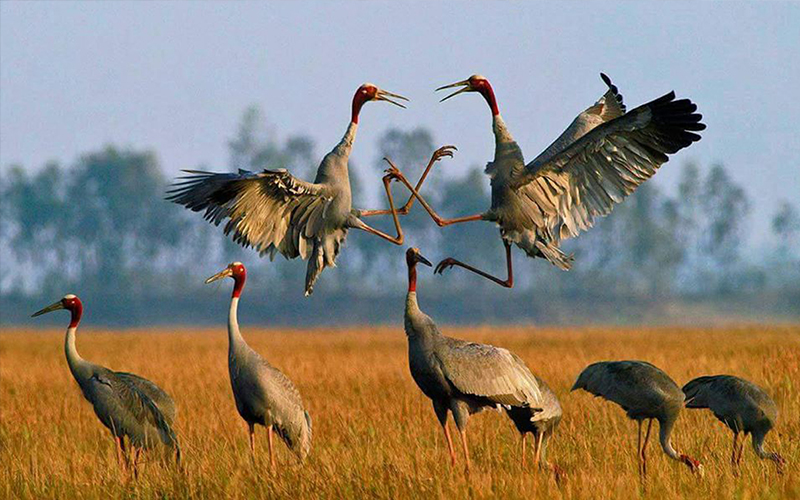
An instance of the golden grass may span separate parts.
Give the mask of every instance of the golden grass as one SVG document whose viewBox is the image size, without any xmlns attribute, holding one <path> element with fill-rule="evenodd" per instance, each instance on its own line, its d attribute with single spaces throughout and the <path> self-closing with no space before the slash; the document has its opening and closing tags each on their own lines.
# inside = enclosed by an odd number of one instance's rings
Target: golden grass
<svg viewBox="0 0 800 500">
<path fill-rule="evenodd" d="M 256 430 L 261 454 L 255 467 L 249 460 L 246 427 L 235 410 L 227 374 L 227 340 L 224 326 L 205 329 L 100 331 L 85 328 L 78 332 L 78 348 L 85 358 L 113 369 L 135 372 L 156 382 L 173 396 L 179 408 L 177 430 L 184 452 L 184 472 L 149 462 L 138 480 L 130 480 L 118 469 L 113 443 L 68 372 L 63 353 L 63 331 L 7 330 L 0 333 L 0 498 L 153 498 L 157 497 L 304 498 L 632 498 L 800 498 L 797 476 L 800 454 L 800 326 L 710 329 L 690 328 L 445 328 L 445 334 L 507 347 L 521 356 L 534 372 L 545 378 L 561 399 L 566 415 L 551 444 L 549 458 L 567 471 L 568 478 L 558 485 L 548 473 L 520 469 L 518 435 L 505 415 L 487 411 L 471 418 L 469 430 L 474 472 L 466 479 L 460 466 L 451 470 L 440 430 L 428 400 L 419 392 L 408 371 L 405 337 L 401 327 L 295 330 L 243 329 L 250 344 L 295 381 L 315 422 L 312 454 L 302 467 L 282 445 L 278 446 L 279 474 L 269 473 L 264 428 Z M 590 362 L 606 359 L 644 359 L 666 370 L 679 384 L 701 374 L 734 373 L 766 386 L 781 410 L 779 425 L 767 438 L 768 448 L 779 450 L 789 462 L 785 476 L 777 476 L 771 463 L 758 461 L 747 442 L 740 476 L 732 475 L 728 462 L 731 433 L 707 411 L 684 411 L 676 427 L 675 446 L 705 463 L 706 475 L 700 480 L 661 454 L 656 440 L 649 450 L 649 479 L 640 487 L 635 459 L 636 428 L 619 407 L 584 394 L 567 392 L 579 371 Z"/>
</svg>

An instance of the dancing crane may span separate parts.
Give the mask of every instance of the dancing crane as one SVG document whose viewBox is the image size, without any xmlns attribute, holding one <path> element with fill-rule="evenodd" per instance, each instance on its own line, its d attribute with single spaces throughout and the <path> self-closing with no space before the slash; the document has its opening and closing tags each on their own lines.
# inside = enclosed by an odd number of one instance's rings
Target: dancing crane
<svg viewBox="0 0 800 500">
<path fill-rule="evenodd" d="M 764 451 L 763 445 L 766 434 L 774 427 L 778 413 L 776 404 L 764 390 L 751 382 L 735 376 L 728 375 L 704 376 L 693 379 L 682 388 L 685 395 L 687 408 L 706 408 L 712 411 L 717 419 L 730 428 L 733 434 L 733 445 L 730 463 L 735 467 L 739 467 L 745 440 L 738 444 L 739 433 L 751 434 L 753 449 L 759 458 L 773 461 L 780 475 L 783 471 L 786 461 L 779 453 Z"/>
<path fill-rule="evenodd" d="M 447 424 L 448 412 L 452 414 L 462 442 L 467 473 L 471 467 L 467 443 L 466 426 L 469 416 L 486 408 L 504 408 L 522 436 L 522 460 L 524 465 L 526 435 L 530 431 L 534 436 L 534 463 L 542 457 L 548 440 L 561 418 L 562 411 L 556 396 L 543 381 L 534 375 L 519 357 L 505 349 L 443 336 L 431 318 L 420 310 L 416 294 L 416 263 L 432 266 L 415 247 L 406 251 L 409 281 L 405 310 L 405 329 L 408 339 L 410 372 L 413 378 L 423 393 L 432 400 L 434 411 L 443 429 L 452 464 L 456 462 L 454 447 Z M 552 467 L 557 472 L 561 469 Z"/>
<path fill-rule="evenodd" d="M 677 385 L 666 373 L 649 363 L 641 361 L 605 361 L 591 364 L 582 371 L 571 390 L 582 389 L 594 395 L 615 403 L 625 410 L 629 418 L 636 421 L 638 425 L 637 455 L 640 475 L 645 478 L 647 471 L 646 450 L 654 418 L 659 421 L 659 435 L 661 447 L 667 456 L 686 465 L 691 471 L 702 475 L 703 471 L 702 465 L 695 459 L 685 454 L 679 454 L 671 445 L 671 434 L 684 402 L 684 394 Z M 642 423 L 648 421 L 645 437 L 642 442 Z"/>
<path fill-rule="evenodd" d="M 393 166 L 382 179 L 391 210 L 354 210 L 351 205 L 351 190 L 348 169 L 348 160 L 355 138 L 362 106 L 369 101 L 383 101 L 405 107 L 391 98 L 406 100 L 406 98 L 380 89 L 367 82 L 358 88 L 352 101 L 351 120 L 342 139 L 322 160 L 313 183 L 298 179 L 284 169 L 263 171 L 255 173 L 243 170 L 236 173 L 216 173 L 190 170 L 185 172 L 190 175 L 179 178 L 167 193 L 167 199 L 196 212 L 203 211 L 205 219 L 216 225 L 227 219 L 224 230 L 237 243 L 245 247 L 253 247 L 262 256 L 268 253 L 271 259 L 279 252 L 288 259 L 299 257 L 308 261 L 304 295 L 309 296 L 320 273 L 327 267 L 333 267 L 349 228 L 360 229 L 398 245 L 402 244 L 403 236 L 389 185 L 392 180 L 403 176 Z M 366 224 L 361 217 L 392 213 L 397 236 L 393 237 Z M 409 203 L 399 213 L 408 212 Z"/>
<path fill-rule="evenodd" d="M 65 336 L 65 352 L 68 365 L 86 400 L 90 402 L 101 423 L 110 430 L 116 444 L 118 462 L 123 468 L 127 468 L 129 459 L 125 441 L 126 437 L 134 451 L 133 466 L 134 475 L 138 475 L 138 463 L 141 451 L 154 448 L 159 442 L 174 450 L 176 459 L 179 464 L 181 455 L 178 440 L 172 428 L 176 411 L 174 403 L 170 396 L 152 382 L 131 373 L 113 371 L 85 360 L 80 356 L 76 348 L 76 332 L 81 319 L 83 308 L 82 302 L 76 295 L 68 294 L 58 301 L 34 313 L 32 317 L 63 309 L 70 311 L 71 319 Z"/>
<path fill-rule="evenodd" d="M 526 165 L 521 151 L 502 119 L 492 87 L 487 79 L 479 75 L 439 88 L 464 87 L 441 100 L 466 92 L 479 92 L 491 108 L 496 146 L 494 159 L 484 170 L 491 179 L 491 208 L 483 213 L 451 219 L 441 218 L 408 183 L 404 182 L 439 226 L 482 220 L 495 222 L 499 226 L 506 253 L 507 278 L 503 280 L 453 258 L 443 259 L 434 270 L 440 274 L 454 266 L 462 267 L 509 289 L 513 286 L 511 243 L 515 244 L 531 258 L 542 257 L 565 271 L 571 267 L 572 258 L 558 248 L 562 239 L 573 237 L 592 226 L 596 217 L 607 215 L 613 207 L 653 175 L 669 156 L 701 139 L 695 132 L 705 129 L 696 105 L 687 99 L 676 100 L 673 92 L 627 112 L 622 97 L 607 76 L 600 74 L 609 89 L 596 103 L 579 114 L 568 128 L 539 156 Z"/>
<path fill-rule="evenodd" d="M 241 335 L 238 324 L 238 304 L 246 279 L 246 268 L 241 262 L 233 262 L 223 270 L 207 279 L 206 284 L 228 277 L 234 280 L 228 319 L 228 335 L 229 345 L 228 362 L 230 379 L 237 410 L 248 426 L 251 455 L 255 462 L 255 423 L 267 427 L 270 462 L 272 470 L 276 468 L 273 444 L 273 430 L 302 461 L 308 454 L 311 447 L 312 431 L 311 418 L 304 408 L 300 394 L 292 382 L 280 371 L 272 366 L 247 344 Z"/>
</svg>

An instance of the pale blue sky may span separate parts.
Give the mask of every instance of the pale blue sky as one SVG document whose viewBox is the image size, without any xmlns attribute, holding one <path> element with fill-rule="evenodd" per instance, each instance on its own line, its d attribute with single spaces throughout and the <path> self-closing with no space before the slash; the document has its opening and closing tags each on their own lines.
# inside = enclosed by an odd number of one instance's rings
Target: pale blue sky
<svg viewBox="0 0 800 500">
<path fill-rule="evenodd" d="M 408 111 L 383 104 L 369 104 L 363 113 L 353 160 L 362 166 L 375 160 L 375 139 L 389 126 L 409 128 L 423 124 L 434 131 L 437 142 L 459 145 L 458 157 L 442 166 L 448 175 L 458 176 L 468 165 L 487 162 L 494 154 L 489 111 L 475 94 L 439 104 L 433 88 L 480 72 L 489 78 L 495 88 L 504 118 L 528 157 L 532 158 L 605 90 L 598 73 L 609 73 L 631 107 L 672 90 L 697 102 L 708 126 L 702 141 L 679 155 L 656 176 L 655 183 L 672 190 L 682 161 L 724 162 L 754 201 L 754 216 L 762 229 L 779 198 L 800 202 L 800 4 L 712 2 L 492 3 L 301 3 L 139 2 L 42 3 L 0 2 L 0 166 L 18 162 L 35 169 L 51 158 L 70 164 L 79 153 L 113 143 L 156 150 L 167 173 L 203 164 L 224 168 L 227 161 L 226 139 L 232 135 L 243 108 L 252 103 L 260 104 L 280 136 L 305 131 L 315 138 L 320 156 L 336 143 L 347 125 L 351 95 L 365 80 L 412 98 Z"/>
</svg>

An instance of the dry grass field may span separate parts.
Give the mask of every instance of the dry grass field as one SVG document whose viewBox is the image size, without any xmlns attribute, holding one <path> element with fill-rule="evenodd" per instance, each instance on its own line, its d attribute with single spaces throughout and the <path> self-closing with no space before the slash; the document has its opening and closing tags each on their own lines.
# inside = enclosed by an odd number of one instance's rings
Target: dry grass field
<svg viewBox="0 0 800 500">
<path fill-rule="evenodd" d="M 294 330 L 266 330 L 244 326 L 242 331 L 251 345 L 292 378 L 301 390 L 315 427 L 312 454 L 301 467 L 282 445 L 278 448 L 279 472 L 270 474 L 266 457 L 266 434 L 259 426 L 256 441 L 262 452 L 255 466 L 250 462 L 245 425 L 235 410 L 227 375 L 227 341 L 225 328 L 101 331 L 83 328 L 78 332 L 78 349 L 85 358 L 117 370 L 131 371 L 155 381 L 173 395 L 179 408 L 177 430 L 184 453 L 184 470 L 160 466 L 152 456 L 137 481 L 130 478 L 117 467 L 114 444 L 71 378 L 63 355 L 63 330 L 7 330 L 0 332 L 0 497 L 9 498 L 426 498 L 743 498 L 800 498 L 800 327 L 650 328 L 443 328 L 445 334 L 511 348 L 551 385 L 560 398 L 566 414 L 549 450 L 549 458 L 566 470 L 567 478 L 558 484 L 549 473 L 520 469 L 519 437 L 507 417 L 491 410 L 472 417 L 469 428 L 474 471 L 465 479 L 462 462 L 451 470 L 440 430 L 428 400 L 417 389 L 408 371 L 405 337 L 401 327 Z M 729 468 L 730 432 L 707 411 L 684 411 L 676 427 L 674 445 L 704 462 L 706 475 L 701 480 L 661 454 L 657 442 L 651 443 L 648 481 L 639 483 L 635 458 L 636 428 L 616 406 L 582 393 L 568 393 L 575 376 L 590 362 L 607 359 L 645 359 L 664 369 L 680 384 L 699 374 L 734 373 L 766 386 L 780 408 L 779 426 L 767 438 L 768 448 L 780 451 L 789 462 L 785 475 L 779 477 L 771 463 L 758 461 L 747 442 L 740 476 L 734 476 Z"/>
</svg>

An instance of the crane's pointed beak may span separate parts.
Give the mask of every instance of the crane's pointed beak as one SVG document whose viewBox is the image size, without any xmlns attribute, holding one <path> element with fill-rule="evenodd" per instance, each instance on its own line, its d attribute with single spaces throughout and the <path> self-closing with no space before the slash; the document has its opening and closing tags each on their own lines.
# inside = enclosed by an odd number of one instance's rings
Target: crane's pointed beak
<svg viewBox="0 0 800 500">
<path fill-rule="evenodd" d="M 432 267 L 432 263 L 427 259 L 425 257 L 418 253 L 416 256 L 417 261 L 421 263 L 430 267 Z"/>
<path fill-rule="evenodd" d="M 214 275 L 206 279 L 204 283 L 207 284 L 232 276 L 232 270 L 229 268 L 225 268 L 225 269 Z"/>
<path fill-rule="evenodd" d="M 409 99 L 403 96 L 379 89 L 377 93 L 376 100 L 389 102 L 393 104 L 402 108 L 406 108 L 406 106 L 389 98 L 391 97 L 409 102 Z"/>
<path fill-rule="evenodd" d="M 464 92 L 468 92 L 472 90 L 468 79 L 454 83 L 437 88 L 436 91 L 444 90 L 445 89 L 463 86 L 464 87 L 455 92 L 447 96 L 439 101 L 442 102 Z"/>
<path fill-rule="evenodd" d="M 59 299 L 59 301 L 52 304 L 34 313 L 31 317 L 35 317 L 54 311 L 64 309 L 63 303 Z"/>
</svg>

